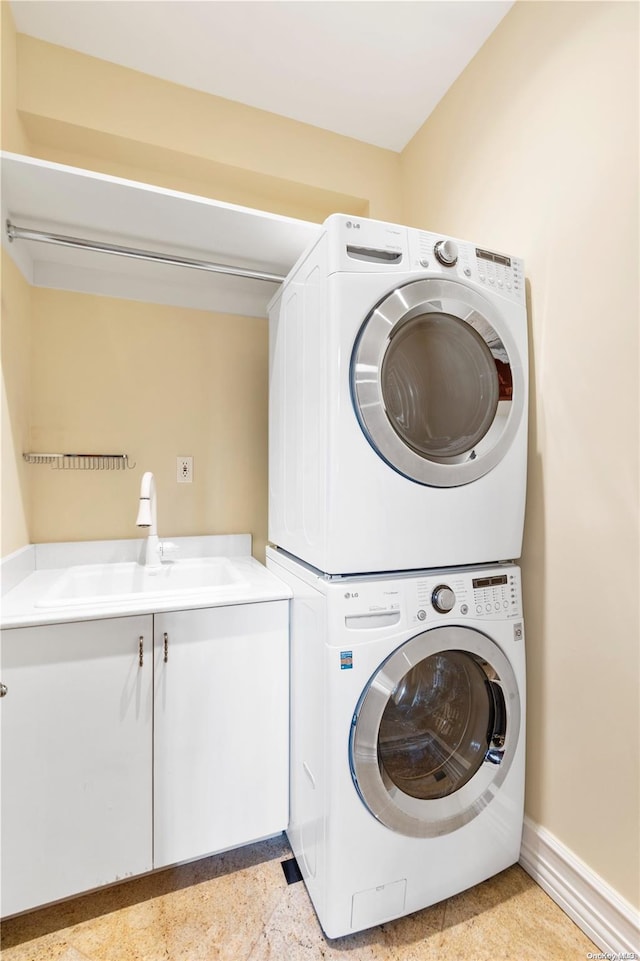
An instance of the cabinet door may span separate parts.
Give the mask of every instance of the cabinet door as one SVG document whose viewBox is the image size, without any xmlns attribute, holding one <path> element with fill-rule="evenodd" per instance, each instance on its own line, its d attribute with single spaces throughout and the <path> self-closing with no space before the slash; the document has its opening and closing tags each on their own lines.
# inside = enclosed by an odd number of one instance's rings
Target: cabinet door
<svg viewBox="0 0 640 961">
<path fill-rule="evenodd" d="M 154 867 L 159 867 L 237 846 L 285 830 L 288 816 L 288 601 L 279 601 L 155 615 L 154 826 Z"/>
<path fill-rule="evenodd" d="M 152 784 L 152 617 L 142 616 L 1 631 L 0 643 L 0 678 L 7 687 L 7 695 L 0 701 L 1 775 L 2 914 L 7 915 L 146 871 L 152 868 L 151 800 Z M 140 639 L 144 658 L 140 665 Z"/>
</svg>

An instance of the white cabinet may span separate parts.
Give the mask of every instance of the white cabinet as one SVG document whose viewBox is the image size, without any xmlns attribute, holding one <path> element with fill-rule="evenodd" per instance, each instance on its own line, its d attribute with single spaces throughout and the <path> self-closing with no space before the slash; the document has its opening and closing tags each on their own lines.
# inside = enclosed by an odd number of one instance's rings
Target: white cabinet
<svg viewBox="0 0 640 961">
<path fill-rule="evenodd" d="M 281 600 L 216 608 L 3 630 L 0 634 L 0 679 L 8 691 L 0 701 L 0 829 L 2 872 L 0 913 L 5 916 L 157 868 L 234 847 L 284 831 L 288 817 L 288 601 Z"/>
<path fill-rule="evenodd" d="M 154 828 L 154 867 L 159 867 L 243 844 L 285 830 L 288 816 L 288 601 L 279 601 L 155 615 Z"/>
<path fill-rule="evenodd" d="M 151 615 L 7 630 L 0 638 L 1 678 L 8 691 L 0 703 L 1 785 L 2 915 L 10 914 L 151 869 L 152 863 L 151 805 L 152 801 L 152 619 Z"/>
</svg>

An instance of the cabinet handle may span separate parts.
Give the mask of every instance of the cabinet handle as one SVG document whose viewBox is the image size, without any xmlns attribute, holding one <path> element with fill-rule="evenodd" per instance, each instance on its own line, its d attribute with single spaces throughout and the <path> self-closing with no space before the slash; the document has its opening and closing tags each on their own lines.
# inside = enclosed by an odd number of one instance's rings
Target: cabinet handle
<svg viewBox="0 0 640 961">
<path fill-rule="evenodd" d="M 0 683 L 0 697 L 4 697 L 8 693 L 8 689 L 6 685 L 4 683 Z"/>
<path fill-rule="evenodd" d="M 138 661 L 141 668 L 143 665 L 143 643 L 144 639 L 143 636 L 139 636 L 139 649 L 138 647 L 139 655 Z"/>
<path fill-rule="evenodd" d="M 168 634 L 166 631 L 163 635 L 164 645 L 164 663 L 168 663 Z"/>
</svg>

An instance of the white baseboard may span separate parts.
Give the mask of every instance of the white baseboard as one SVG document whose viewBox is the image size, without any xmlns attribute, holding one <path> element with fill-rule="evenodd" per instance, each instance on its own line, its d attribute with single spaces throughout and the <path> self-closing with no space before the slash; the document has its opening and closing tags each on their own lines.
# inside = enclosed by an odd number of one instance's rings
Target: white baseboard
<svg viewBox="0 0 640 961">
<path fill-rule="evenodd" d="M 603 952 L 618 958 L 626 956 L 640 958 L 640 920 L 638 911 L 545 829 L 525 817 L 520 863 L 523 868 Z"/>
</svg>

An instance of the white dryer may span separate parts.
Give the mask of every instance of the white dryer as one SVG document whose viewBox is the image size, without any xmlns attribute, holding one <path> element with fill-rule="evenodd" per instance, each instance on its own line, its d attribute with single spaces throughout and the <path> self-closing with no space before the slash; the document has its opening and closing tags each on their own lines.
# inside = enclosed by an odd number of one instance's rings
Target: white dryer
<svg viewBox="0 0 640 961">
<path fill-rule="evenodd" d="M 301 258 L 270 305 L 269 540 L 321 570 L 334 574 L 403 570 L 517 559 L 521 552 L 525 498 L 527 442 L 527 324 L 522 260 L 478 248 L 474 244 L 396 225 L 334 214 L 326 221 L 314 246 Z"/>
<path fill-rule="evenodd" d="M 408 914 L 460 892 L 518 861 L 523 822 L 525 742 L 525 652 L 519 569 L 511 564 L 364 578 L 330 578 L 269 547 L 266 565 L 291 587 L 291 771 L 289 840 L 324 932 L 332 939 Z"/>
</svg>

